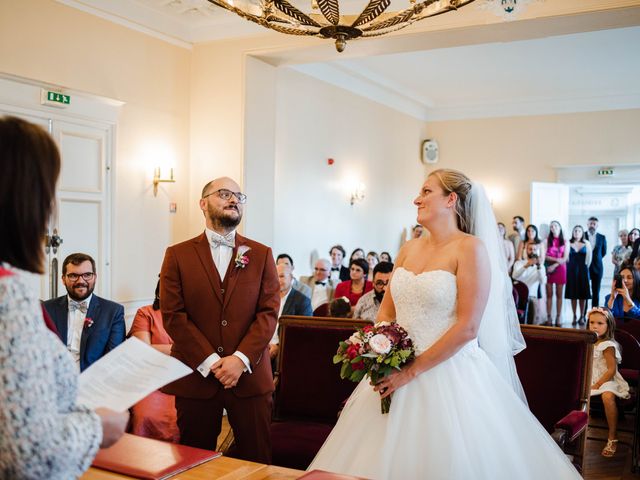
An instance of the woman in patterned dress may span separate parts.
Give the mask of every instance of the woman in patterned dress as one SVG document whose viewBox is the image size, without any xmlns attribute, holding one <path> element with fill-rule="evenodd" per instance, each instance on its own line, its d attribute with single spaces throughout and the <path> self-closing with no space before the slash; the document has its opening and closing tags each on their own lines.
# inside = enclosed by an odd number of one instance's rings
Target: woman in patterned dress
<svg viewBox="0 0 640 480">
<path fill-rule="evenodd" d="M 46 327 L 37 293 L 30 290 L 26 276 L 43 272 L 43 243 L 47 221 L 54 205 L 56 181 L 60 170 L 60 155 L 52 138 L 39 127 L 14 117 L 0 118 L 0 213 L 0 307 L 0 479 L 69 479 L 78 477 L 89 468 L 99 447 L 108 447 L 117 441 L 124 432 L 129 415 L 104 409 L 91 410 L 76 403 L 78 373 L 74 361 L 57 336 Z"/>
</svg>

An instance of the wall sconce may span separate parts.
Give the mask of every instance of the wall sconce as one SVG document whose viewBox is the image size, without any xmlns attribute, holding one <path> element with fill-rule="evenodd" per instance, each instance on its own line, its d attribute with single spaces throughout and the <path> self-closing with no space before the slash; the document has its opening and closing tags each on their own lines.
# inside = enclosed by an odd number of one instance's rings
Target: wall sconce
<svg viewBox="0 0 640 480">
<path fill-rule="evenodd" d="M 353 206 L 356 202 L 361 201 L 365 198 L 365 193 L 366 187 L 363 183 L 359 183 L 355 186 L 354 186 L 351 192 L 350 205 L 352 205 Z"/>
<path fill-rule="evenodd" d="M 156 167 L 154 171 L 153 185 L 154 187 L 154 196 L 157 196 L 158 186 L 159 183 L 175 183 L 174 175 L 173 172 L 173 168 L 170 168 L 170 174 L 168 179 L 161 178 L 161 167 Z"/>
</svg>

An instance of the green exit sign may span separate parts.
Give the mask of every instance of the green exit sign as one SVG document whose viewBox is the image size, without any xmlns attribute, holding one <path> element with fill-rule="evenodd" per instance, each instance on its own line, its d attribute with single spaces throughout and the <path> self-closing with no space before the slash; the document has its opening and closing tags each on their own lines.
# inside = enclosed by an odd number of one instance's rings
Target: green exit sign
<svg viewBox="0 0 640 480">
<path fill-rule="evenodd" d="M 41 91 L 41 104 L 50 106 L 54 107 L 65 108 L 70 105 L 71 101 L 71 96 L 63 93 L 59 91 L 55 91 L 49 90 L 43 88 Z"/>
<path fill-rule="evenodd" d="M 57 92 L 51 91 L 47 91 L 47 100 L 49 101 L 58 103 L 63 104 L 70 104 L 70 96 Z"/>
</svg>

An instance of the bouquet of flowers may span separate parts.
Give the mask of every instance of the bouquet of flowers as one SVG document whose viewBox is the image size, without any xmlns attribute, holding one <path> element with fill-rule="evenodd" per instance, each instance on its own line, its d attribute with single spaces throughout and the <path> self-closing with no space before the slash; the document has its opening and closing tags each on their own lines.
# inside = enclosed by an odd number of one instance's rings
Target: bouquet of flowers
<svg viewBox="0 0 640 480">
<path fill-rule="evenodd" d="M 405 329 L 395 323 L 381 322 L 375 325 L 370 325 L 358 330 L 348 339 L 340 342 L 337 352 L 333 359 L 334 364 L 342 363 L 340 374 L 342 379 L 348 379 L 355 382 L 360 382 L 365 376 L 369 377 L 374 384 L 402 366 L 415 358 L 413 343 Z M 389 412 L 391 401 L 391 396 L 381 399 L 381 411 L 384 415 Z"/>
</svg>

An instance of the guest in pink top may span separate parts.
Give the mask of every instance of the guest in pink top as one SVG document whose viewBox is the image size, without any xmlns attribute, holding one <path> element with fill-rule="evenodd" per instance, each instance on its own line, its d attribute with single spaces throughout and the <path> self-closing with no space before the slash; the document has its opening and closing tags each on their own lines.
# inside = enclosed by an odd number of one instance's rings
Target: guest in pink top
<svg viewBox="0 0 640 480">
<path fill-rule="evenodd" d="M 350 280 L 339 283 L 336 287 L 334 295 L 334 298 L 344 297 L 348 298 L 352 311 L 362 295 L 372 290 L 373 286 L 372 282 L 366 280 L 369 269 L 369 263 L 364 259 L 358 258 L 350 261 Z"/>
<path fill-rule="evenodd" d="M 555 322 L 557 326 L 561 324 L 561 315 L 563 304 L 564 295 L 563 294 L 565 285 L 567 282 L 567 263 L 569 256 L 569 249 L 566 241 L 564 238 L 562 228 L 559 222 L 553 220 L 550 224 L 550 232 L 547 238 L 547 249 L 545 261 L 547 276 L 546 294 L 547 298 L 547 324 L 553 324 L 552 317 L 552 306 L 555 286 L 556 312 Z"/>
<path fill-rule="evenodd" d="M 132 407 L 131 423 L 132 427 L 131 434 L 177 443 L 179 439 L 179 429 L 178 431 L 174 396 L 165 394 L 156 390 Z M 160 309 L 159 286 L 159 281 L 155 293 L 155 299 L 153 305 L 142 306 L 136 313 L 129 335 L 138 338 L 163 353 L 169 355 L 173 342 L 164 328 Z"/>
</svg>

